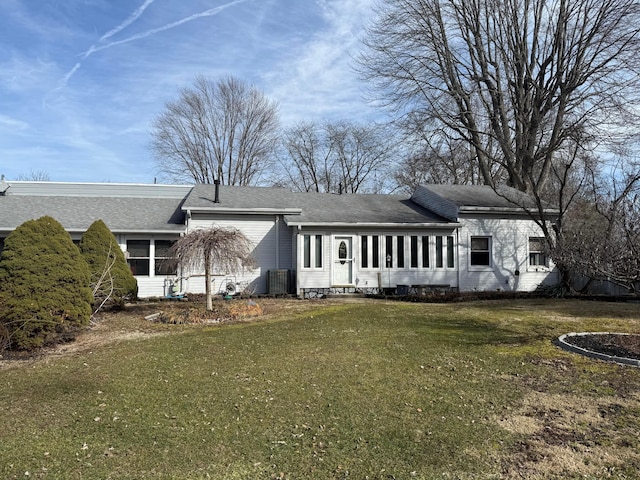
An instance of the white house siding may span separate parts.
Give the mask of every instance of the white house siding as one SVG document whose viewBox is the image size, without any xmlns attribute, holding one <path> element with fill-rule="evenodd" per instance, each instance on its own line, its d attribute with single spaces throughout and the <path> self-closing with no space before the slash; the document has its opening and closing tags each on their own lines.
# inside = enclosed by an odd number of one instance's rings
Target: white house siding
<svg viewBox="0 0 640 480">
<path fill-rule="evenodd" d="M 246 289 L 255 293 L 267 293 L 267 276 L 269 270 L 278 269 L 292 270 L 292 237 L 290 229 L 279 215 L 258 215 L 202 214 L 194 213 L 188 223 L 187 232 L 200 228 L 208 228 L 214 225 L 225 228 L 231 227 L 240 229 L 254 245 L 253 255 L 259 267 L 254 270 L 247 270 L 233 275 L 226 272 L 215 272 L 213 288 L 215 292 L 223 291 L 227 283 L 235 282 L 239 289 Z M 189 278 L 189 293 L 204 293 L 204 279 L 200 274 Z"/>
<path fill-rule="evenodd" d="M 503 219 L 487 217 L 483 218 L 460 218 L 463 225 L 458 232 L 459 249 L 460 291 L 493 290 L 520 291 L 532 291 L 542 283 L 556 283 L 557 275 L 551 264 L 549 268 L 538 267 L 534 268 L 529 267 L 529 237 L 543 237 L 542 231 L 534 221 L 524 218 L 517 218 Z M 490 266 L 471 266 L 471 240 L 474 236 L 490 238 Z"/>
<path fill-rule="evenodd" d="M 331 285 L 331 233 L 323 230 L 310 229 L 308 230 L 299 230 L 296 235 L 295 243 L 297 247 L 296 256 L 296 290 L 299 295 L 301 289 L 312 289 L 329 288 Z M 315 265 L 309 268 L 304 268 L 303 260 L 304 236 L 309 235 L 313 237 L 320 235 L 322 239 L 322 266 L 318 268 Z"/>
<path fill-rule="evenodd" d="M 319 230 L 303 229 L 296 234 L 297 256 L 297 291 L 299 295 L 303 289 L 324 289 L 332 287 L 344 287 L 349 285 L 334 285 L 333 267 L 336 261 L 334 243 L 335 237 L 350 237 L 352 241 L 352 252 L 353 266 L 351 287 L 363 290 L 383 288 L 395 288 L 399 285 L 413 286 L 418 285 L 446 285 L 456 289 L 458 285 L 457 252 L 454 256 L 454 266 L 450 267 L 445 263 L 441 268 L 436 266 L 435 257 L 435 239 L 438 235 L 444 238 L 451 236 L 455 237 L 454 229 L 378 230 L 360 230 L 356 231 L 347 229 Z M 317 267 L 303 268 L 303 235 L 321 235 L 323 246 L 322 267 Z M 410 260 L 410 236 L 429 237 L 429 267 L 423 267 L 420 260 L 418 267 L 412 267 Z M 386 267 L 386 236 L 393 236 L 394 253 L 397 247 L 397 237 L 404 237 L 404 266 L 398 267 L 395 252 L 391 267 Z M 370 239 L 375 236 L 379 236 L 378 267 L 374 267 L 372 245 L 369 244 L 368 266 L 363 266 L 362 257 L 362 236 L 366 236 Z M 454 252 L 456 247 L 454 239 Z"/>
</svg>

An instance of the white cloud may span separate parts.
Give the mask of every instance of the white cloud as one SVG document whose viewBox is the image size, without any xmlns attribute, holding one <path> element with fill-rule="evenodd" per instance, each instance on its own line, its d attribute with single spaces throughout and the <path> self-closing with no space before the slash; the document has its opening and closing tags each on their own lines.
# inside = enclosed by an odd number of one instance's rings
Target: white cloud
<svg viewBox="0 0 640 480">
<path fill-rule="evenodd" d="M 0 29 L 7 40 L 0 47 L 0 70 L 0 96 L 3 106 L 0 118 L 0 170 L 10 178 L 28 170 L 48 172 L 53 180 L 76 180 L 148 181 L 153 178 L 151 154 L 148 149 L 151 120 L 163 110 L 165 102 L 177 98 L 179 88 L 190 85 L 197 73 L 216 78 L 229 73 L 254 83 L 273 99 L 280 102 L 283 124 L 305 118 L 361 118 L 370 112 L 361 99 L 360 84 L 352 68 L 351 54 L 356 54 L 363 25 L 371 13 L 372 0 L 202 0 L 190 2 L 168 2 L 164 0 L 118 0 L 83 2 L 45 2 L 41 8 L 25 0 L 0 0 Z"/>
<path fill-rule="evenodd" d="M 365 111 L 366 107 L 361 97 L 360 84 L 354 72 L 352 58 L 359 45 L 359 37 L 365 23 L 372 13 L 373 0 L 318 0 L 316 4 L 325 26 L 292 52 L 279 68 L 271 73 L 267 80 L 271 86 L 270 90 L 281 104 L 285 123 L 314 115 L 319 117 L 332 116 L 344 117 Z"/>
<path fill-rule="evenodd" d="M 4 115 L 0 114 L 0 129 L 5 130 L 10 130 L 14 132 L 17 131 L 25 131 L 29 129 L 29 124 L 21 120 Z"/>
</svg>

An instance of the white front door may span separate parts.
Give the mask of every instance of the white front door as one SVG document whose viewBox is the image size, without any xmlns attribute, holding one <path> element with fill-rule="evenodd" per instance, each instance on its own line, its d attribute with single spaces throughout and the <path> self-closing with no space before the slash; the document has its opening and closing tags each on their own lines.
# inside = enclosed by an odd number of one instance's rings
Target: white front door
<svg viewBox="0 0 640 480">
<path fill-rule="evenodd" d="M 347 286 L 353 284 L 353 279 L 352 270 L 353 266 L 352 245 L 352 237 L 335 237 L 333 244 L 333 282 L 334 286 Z"/>
</svg>

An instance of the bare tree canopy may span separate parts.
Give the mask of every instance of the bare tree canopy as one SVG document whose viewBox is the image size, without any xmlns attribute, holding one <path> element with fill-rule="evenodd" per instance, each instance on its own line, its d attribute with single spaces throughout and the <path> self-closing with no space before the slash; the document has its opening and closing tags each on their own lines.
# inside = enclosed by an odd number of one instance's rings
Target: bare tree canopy
<svg viewBox="0 0 640 480">
<path fill-rule="evenodd" d="M 359 65 L 366 79 L 373 81 L 385 103 L 403 119 L 405 127 L 420 135 L 427 131 L 439 131 L 442 135 L 466 141 L 471 147 L 484 182 L 495 186 L 495 164 L 504 170 L 510 186 L 536 195 L 548 181 L 554 158 L 571 140 L 586 144 L 618 133 L 634 114 L 638 99 L 640 52 L 638 41 L 640 14 L 637 0 L 388 0 L 379 4 L 378 20 L 369 30 Z"/>
<path fill-rule="evenodd" d="M 340 193 L 377 193 L 384 189 L 390 156 L 394 146 L 387 131 L 380 125 L 363 125 L 345 121 L 324 123 L 308 121 L 299 123 L 283 132 L 281 160 L 284 177 L 279 179 L 277 183 L 299 191 L 306 191 Z"/>
<path fill-rule="evenodd" d="M 396 171 L 395 178 L 398 186 L 410 192 L 414 191 L 417 186 L 430 183 L 437 184 L 463 184 L 472 185 L 484 183 L 473 154 L 467 142 L 440 135 L 436 132 L 429 138 L 423 138 L 416 146 L 416 150 L 409 153 L 404 157 Z"/>
<path fill-rule="evenodd" d="M 640 170 L 637 160 L 625 160 L 612 166 L 607 173 L 608 178 L 595 174 L 590 178 L 593 198 L 588 198 L 583 195 L 569 211 L 565 219 L 564 240 L 553 253 L 555 258 L 570 266 L 571 270 L 586 279 L 606 281 L 622 286 L 632 293 L 640 295 Z M 590 281 L 583 288 L 588 289 Z"/>
<path fill-rule="evenodd" d="M 47 182 L 51 181 L 50 175 L 45 170 L 39 170 L 35 171 L 31 170 L 27 173 L 23 173 L 17 176 L 17 181 L 32 181 Z"/>
<path fill-rule="evenodd" d="M 236 78 L 230 76 L 214 82 L 202 76 L 197 76 L 192 87 L 182 89 L 177 100 L 166 103 L 164 111 L 153 121 L 151 148 L 156 158 L 156 165 L 160 174 L 171 181 L 189 181 L 199 183 L 213 183 L 216 178 L 224 185 L 252 185 L 260 181 L 260 176 L 270 165 L 276 144 L 279 124 L 277 105 L 254 87 Z"/>
<path fill-rule="evenodd" d="M 528 211 L 543 230 L 551 251 L 563 250 L 564 235 L 562 218 L 584 177 L 594 149 L 619 148 L 633 133 L 629 127 L 637 122 L 640 96 L 640 6 L 637 0 L 387 0 L 379 2 L 377 22 L 368 30 L 359 64 L 363 76 L 372 82 L 383 102 L 394 111 L 405 131 L 415 139 L 426 141 L 438 136 L 467 143 L 483 182 L 495 188 L 502 182 L 532 195 L 538 208 Z M 554 187 L 553 205 L 559 209 L 560 216 L 552 230 L 543 213 Z M 561 272 L 564 285 L 568 285 L 570 267 L 560 256 L 554 259 Z"/>
<path fill-rule="evenodd" d="M 197 272 L 203 269 L 205 274 L 205 282 L 207 309 L 212 310 L 211 287 L 211 273 L 216 270 L 228 274 L 239 272 L 246 268 L 255 268 L 255 261 L 251 256 L 253 245 L 245 235 L 237 229 L 216 227 L 206 229 L 196 229 L 183 236 L 173 244 L 169 252 L 171 259 L 186 272 Z"/>
</svg>

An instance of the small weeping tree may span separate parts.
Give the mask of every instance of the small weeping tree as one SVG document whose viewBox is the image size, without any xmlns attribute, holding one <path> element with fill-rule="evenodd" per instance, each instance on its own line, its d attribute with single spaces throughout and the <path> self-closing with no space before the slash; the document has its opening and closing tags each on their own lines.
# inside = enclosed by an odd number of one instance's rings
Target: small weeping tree
<svg viewBox="0 0 640 480">
<path fill-rule="evenodd" d="M 234 274 L 246 269 L 255 269 L 256 263 L 251 254 L 254 245 L 242 232 L 234 228 L 214 227 L 206 229 L 196 229 L 185 235 L 173 244 L 169 252 L 173 262 L 184 271 L 196 271 L 204 267 L 205 278 L 206 310 L 213 310 L 211 286 L 211 272 L 215 269 L 226 274 Z"/>
</svg>

